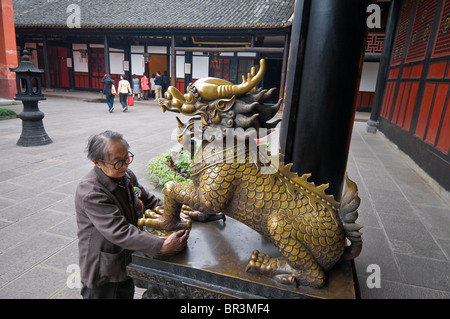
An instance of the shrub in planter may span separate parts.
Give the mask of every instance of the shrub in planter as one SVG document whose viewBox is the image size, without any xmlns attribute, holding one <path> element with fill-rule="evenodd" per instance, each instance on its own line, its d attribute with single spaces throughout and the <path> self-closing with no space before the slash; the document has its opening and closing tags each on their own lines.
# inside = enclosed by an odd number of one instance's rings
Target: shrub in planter
<svg viewBox="0 0 450 319">
<path fill-rule="evenodd" d="M 17 117 L 17 115 L 15 111 L 3 108 L 0 108 L 0 117 L 6 117 L 4 118 L 9 117 L 7 118 L 12 117 Z"/>
<path fill-rule="evenodd" d="M 171 150 L 167 151 L 152 159 L 148 163 L 147 171 L 150 178 L 152 179 L 160 185 L 163 186 L 169 181 L 177 181 L 189 185 L 193 185 L 191 178 L 190 180 L 189 170 L 192 160 L 189 152 L 180 148 L 180 149 Z"/>
</svg>

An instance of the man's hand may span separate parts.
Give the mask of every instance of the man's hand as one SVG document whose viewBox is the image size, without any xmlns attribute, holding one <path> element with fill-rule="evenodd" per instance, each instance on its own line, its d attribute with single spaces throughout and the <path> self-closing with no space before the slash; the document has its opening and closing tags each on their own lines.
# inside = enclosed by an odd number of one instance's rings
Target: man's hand
<svg viewBox="0 0 450 319">
<path fill-rule="evenodd" d="M 185 247 L 186 246 L 189 235 L 189 231 L 188 229 L 184 229 L 176 232 L 169 236 L 164 242 L 160 250 L 161 253 L 165 253 L 177 251 L 182 251 Z"/>
</svg>

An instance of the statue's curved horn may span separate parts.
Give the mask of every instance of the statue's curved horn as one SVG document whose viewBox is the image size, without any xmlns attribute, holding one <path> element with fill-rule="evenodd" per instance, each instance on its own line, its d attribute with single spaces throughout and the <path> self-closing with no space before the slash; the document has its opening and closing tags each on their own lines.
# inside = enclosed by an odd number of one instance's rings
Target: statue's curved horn
<svg viewBox="0 0 450 319">
<path fill-rule="evenodd" d="M 246 80 L 243 76 L 243 82 L 239 85 L 219 85 L 217 89 L 218 97 L 221 98 L 229 98 L 233 96 L 237 96 L 238 97 L 246 94 L 262 80 L 265 74 L 266 70 L 266 63 L 264 59 L 260 59 L 260 67 L 257 73 L 255 67 L 252 67 L 251 73 L 248 74 Z"/>
</svg>

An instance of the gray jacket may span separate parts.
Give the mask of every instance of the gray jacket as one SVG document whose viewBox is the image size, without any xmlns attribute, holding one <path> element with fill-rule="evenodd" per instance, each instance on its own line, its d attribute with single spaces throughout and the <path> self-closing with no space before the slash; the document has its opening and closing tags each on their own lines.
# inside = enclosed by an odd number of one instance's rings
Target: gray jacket
<svg viewBox="0 0 450 319">
<path fill-rule="evenodd" d="M 131 261 L 131 252 L 140 251 L 151 257 L 155 256 L 159 251 L 163 243 L 163 240 L 138 229 L 137 224 L 138 217 L 135 208 L 135 199 L 133 195 L 133 187 L 137 185 L 142 191 L 141 199 L 146 209 L 153 209 L 157 206 L 163 207 L 163 202 L 147 192 L 143 187 L 139 185 L 136 176 L 128 169 L 123 179 L 124 183 L 121 185 L 103 173 L 101 169 L 95 166 L 81 181 L 76 189 L 75 204 L 78 228 L 79 262 L 82 282 L 91 288 L 110 282 L 119 282 L 127 279 L 126 266 Z"/>
</svg>

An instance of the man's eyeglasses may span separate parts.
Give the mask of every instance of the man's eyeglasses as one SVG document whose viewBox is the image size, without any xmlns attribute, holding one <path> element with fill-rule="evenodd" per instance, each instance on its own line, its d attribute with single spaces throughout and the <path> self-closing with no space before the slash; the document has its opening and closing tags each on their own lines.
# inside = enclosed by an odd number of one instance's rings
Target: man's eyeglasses
<svg viewBox="0 0 450 319">
<path fill-rule="evenodd" d="M 128 152 L 128 156 L 126 159 L 117 161 L 118 162 L 112 163 L 101 160 L 98 161 L 111 165 L 117 170 L 121 169 L 123 166 L 124 165 L 128 165 L 133 162 L 134 156 L 135 155 L 130 152 Z"/>
</svg>

